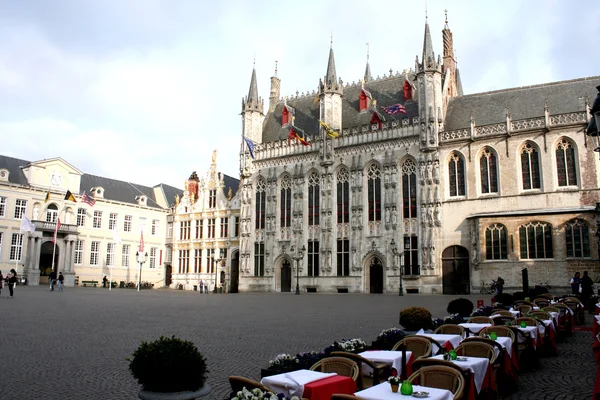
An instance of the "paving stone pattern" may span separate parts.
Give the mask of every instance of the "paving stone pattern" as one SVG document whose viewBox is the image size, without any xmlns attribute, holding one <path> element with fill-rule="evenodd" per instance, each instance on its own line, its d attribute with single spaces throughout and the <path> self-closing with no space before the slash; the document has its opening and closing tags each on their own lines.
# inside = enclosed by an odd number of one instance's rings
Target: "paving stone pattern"
<svg viewBox="0 0 600 400">
<path fill-rule="evenodd" d="M 414 296 L 335 294 L 292 294 L 266 293 L 203 295 L 193 292 L 162 290 L 135 291 L 130 289 L 66 288 L 64 292 L 50 292 L 44 287 L 17 286 L 14 299 L 6 299 L 7 291 L 3 289 L 0 301 L 0 380 L 2 384 L 0 399 L 136 399 L 139 387 L 129 373 L 127 358 L 142 340 L 153 340 L 162 335 L 174 335 L 194 342 L 207 358 L 210 371 L 208 381 L 213 390 L 208 399 L 223 399 L 229 392 L 227 375 L 240 375 L 259 380 L 260 369 L 278 354 L 322 349 L 337 339 L 360 337 L 370 343 L 383 329 L 398 326 L 398 311 L 406 306 L 417 305 L 429 308 L 436 317 L 446 315 L 445 307 L 454 296 Z M 520 380 L 520 390 L 510 399 L 585 399 L 591 397 L 596 368 L 591 350 L 592 332 L 578 332 L 568 342 L 559 344 L 560 357 L 544 358 L 538 370 L 523 375 Z M 469 296 L 474 301 L 483 298 L 489 305 L 489 296 Z"/>
</svg>

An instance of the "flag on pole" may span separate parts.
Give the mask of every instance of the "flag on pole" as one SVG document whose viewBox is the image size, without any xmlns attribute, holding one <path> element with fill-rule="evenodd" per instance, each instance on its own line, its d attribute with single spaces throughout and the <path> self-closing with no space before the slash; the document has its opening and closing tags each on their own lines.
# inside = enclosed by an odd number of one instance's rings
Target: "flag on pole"
<svg viewBox="0 0 600 400">
<path fill-rule="evenodd" d="M 319 119 L 319 123 L 323 128 L 329 137 L 336 138 L 339 136 L 339 133 L 331 128 L 329 125 L 324 122 L 320 120 Z"/>
<path fill-rule="evenodd" d="M 50 198 L 50 191 L 49 191 L 46 193 L 45 200 L 44 200 L 46 204 L 49 200 Z"/>
<path fill-rule="evenodd" d="M 82 197 L 81 201 L 93 207 L 94 206 L 96 202 L 92 197 L 88 195 L 84 192 L 82 196 Z"/>
<path fill-rule="evenodd" d="M 307 141 L 302 137 L 295 131 L 294 130 L 295 137 L 299 140 L 302 145 L 307 146 L 312 146 L 312 144 L 311 143 Z"/>
<path fill-rule="evenodd" d="M 143 253 L 144 251 L 144 245 L 143 232 L 142 230 L 141 235 L 139 247 L 139 253 Z"/>
<path fill-rule="evenodd" d="M 58 217 L 54 233 L 52 240 L 52 242 L 56 243 L 57 236 L 57 232 L 61 227 L 60 217 L 59 219 Z"/>
<path fill-rule="evenodd" d="M 65 195 L 64 200 L 67 201 L 77 202 L 73 194 L 68 190 L 67 191 Z"/>
<path fill-rule="evenodd" d="M 116 243 L 121 244 L 122 242 L 119 232 L 116 226 L 115 227 L 113 231 L 113 243 Z"/>
<path fill-rule="evenodd" d="M 21 221 L 20 231 L 23 232 L 34 232 L 36 227 L 35 226 L 27 217 L 23 215 Z"/>
<path fill-rule="evenodd" d="M 244 138 L 244 139 L 247 145 L 250 155 L 252 159 L 255 159 L 254 153 L 255 145 L 253 141 L 245 137 Z"/>
<path fill-rule="evenodd" d="M 297 139 L 295 133 L 293 129 L 292 128 L 289 132 L 288 137 L 288 145 L 290 144 L 290 140 L 296 140 L 297 143 Z"/>
<path fill-rule="evenodd" d="M 384 111 L 386 113 L 389 115 L 400 113 L 406 114 L 405 106 L 401 104 L 398 103 L 391 106 L 385 107 L 381 107 Z"/>
</svg>

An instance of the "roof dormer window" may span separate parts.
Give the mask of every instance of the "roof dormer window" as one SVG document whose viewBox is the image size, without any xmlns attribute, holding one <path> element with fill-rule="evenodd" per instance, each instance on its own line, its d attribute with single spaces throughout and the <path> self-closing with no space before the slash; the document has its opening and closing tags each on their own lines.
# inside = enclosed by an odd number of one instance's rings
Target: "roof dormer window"
<svg viewBox="0 0 600 400">
<path fill-rule="evenodd" d="M 282 126 L 284 126 L 292 123 L 295 112 L 294 108 L 293 108 L 286 104 L 284 104 L 282 112 Z"/>
<path fill-rule="evenodd" d="M 147 197 L 144 195 L 140 195 L 142 196 L 136 196 L 135 199 L 138 205 L 146 205 L 147 203 Z"/>
<path fill-rule="evenodd" d="M 103 198 L 104 196 L 104 188 L 100 187 L 95 187 L 90 190 L 90 191 L 93 197 L 96 198 Z"/>
<path fill-rule="evenodd" d="M 368 110 L 370 105 L 369 103 L 372 98 L 371 93 L 368 91 L 363 87 L 361 90 L 359 97 L 359 103 L 360 111 L 364 111 Z"/>
<path fill-rule="evenodd" d="M 0 169 L 0 181 L 7 182 L 8 182 L 9 176 L 9 171 L 6 169 Z"/>
</svg>

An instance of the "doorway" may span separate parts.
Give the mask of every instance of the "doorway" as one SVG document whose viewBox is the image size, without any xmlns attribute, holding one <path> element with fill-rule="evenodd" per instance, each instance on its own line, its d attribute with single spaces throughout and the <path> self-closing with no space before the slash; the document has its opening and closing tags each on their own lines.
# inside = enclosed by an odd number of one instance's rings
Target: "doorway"
<svg viewBox="0 0 600 400">
<path fill-rule="evenodd" d="M 165 286 L 167 286 L 171 285 L 172 281 L 172 266 L 171 264 L 167 264 L 166 267 L 165 282 Z"/>
<path fill-rule="evenodd" d="M 236 252 L 232 254 L 231 265 L 231 284 L 230 293 L 238 293 L 239 281 L 239 253 L 237 250 Z"/>
<path fill-rule="evenodd" d="M 469 260 L 469 253 L 467 249 L 461 246 L 450 246 L 443 251 L 442 256 L 443 288 L 443 294 L 470 294 Z"/>
<path fill-rule="evenodd" d="M 369 270 L 370 284 L 370 293 L 375 293 L 379 294 L 383 293 L 383 266 L 380 259 L 377 257 L 373 257 L 371 261 Z"/>
<path fill-rule="evenodd" d="M 56 272 L 58 268 L 59 252 L 59 248 L 57 245 L 55 249 L 53 241 L 47 241 L 42 244 L 41 247 L 39 264 L 40 278 L 40 283 L 48 283 L 48 277 L 52 269 L 52 257 L 54 252 L 54 271 Z"/>
<path fill-rule="evenodd" d="M 292 279 L 291 272 L 291 267 L 289 262 L 286 258 L 286 260 L 283 260 L 281 270 L 281 292 L 291 292 Z"/>
</svg>

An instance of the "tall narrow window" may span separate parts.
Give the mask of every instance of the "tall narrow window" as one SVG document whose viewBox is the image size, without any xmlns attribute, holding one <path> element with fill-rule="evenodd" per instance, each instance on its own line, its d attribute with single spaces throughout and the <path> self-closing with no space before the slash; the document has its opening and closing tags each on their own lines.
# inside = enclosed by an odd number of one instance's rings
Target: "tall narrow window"
<svg viewBox="0 0 600 400">
<path fill-rule="evenodd" d="M 265 215 L 266 193 L 266 183 L 262 178 L 257 181 L 256 193 L 255 206 L 255 229 L 265 229 Z"/>
<path fill-rule="evenodd" d="M 188 240 L 190 239 L 191 221 L 181 221 L 180 224 L 180 240 Z"/>
<path fill-rule="evenodd" d="M 91 242 L 90 253 L 90 265 L 95 266 L 97 266 L 99 261 L 99 250 L 100 242 L 98 241 L 93 241 Z"/>
<path fill-rule="evenodd" d="M 221 217 L 220 222 L 220 236 L 221 238 L 225 238 L 228 237 L 229 233 L 228 231 L 229 223 L 229 218 L 227 217 Z"/>
<path fill-rule="evenodd" d="M 139 225 L 140 231 L 144 232 L 146 228 L 146 224 L 147 218 L 145 217 L 139 217 Z"/>
<path fill-rule="evenodd" d="M 46 222 L 49 222 L 56 223 L 58 216 L 58 208 L 56 204 L 51 204 L 47 207 L 46 214 Z"/>
<path fill-rule="evenodd" d="M 417 236 L 404 236 L 404 249 L 405 251 L 403 259 L 403 275 L 420 275 L 420 267 L 418 258 L 419 254 L 419 242 Z"/>
<path fill-rule="evenodd" d="M 292 197 L 292 189 L 291 191 L 292 183 L 290 177 L 286 175 L 282 180 L 281 184 L 280 197 L 280 227 L 290 227 L 291 223 Z"/>
<path fill-rule="evenodd" d="M 381 172 L 379 166 L 375 164 L 371 164 L 369 168 L 367 175 L 368 183 L 368 221 L 381 221 Z"/>
<path fill-rule="evenodd" d="M 195 238 L 198 239 L 202 239 L 203 237 L 203 220 L 201 219 L 195 221 Z"/>
<path fill-rule="evenodd" d="M 112 266 L 114 265 L 115 255 L 114 251 L 115 245 L 114 243 L 107 243 L 106 254 L 106 265 L 108 266 Z"/>
<path fill-rule="evenodd" d="M 350 273 L 349 240 L 343 239 L 337 240 L 337 276 L 349 276 Z"/>
<path fill-rule="evenodd" d="M 461 155 L 457 153 L 453 153 L 450 158 L 448 166 L 449 170 L 449 189 L 451 197 L 461 196 L 465 196 L 466 191 L 465 184 L 465 169 L 464 160 Z"/>
<path fill-rule="evenodd" d="M 19 199 L 17 199 L 15 205 L 15 209 L 14 218 L 17 219 L 21 219 L 25 212 L 27 207 L 27 200 Z"/>
<path fill-rule="evenodd" d="M 485 148 L 481 155 L 480 162 L 481 191 L 482 194 L 497 193 L 498 189 L 497 162 L 495 153 L 488 148 Z"/>
<path fill-rule="evenodd" d="M 319 276 L 319 241 L 308 241 L 307 258 L 308 276 Z"/>
<path fill-rule="evenodd" d="M 337 176 L 337 223 L 349 223 L 349 174 L 347 168 L 343 168 L 338 171 Z M 339 265 L 338 268 L 339 271 Z"/>
<path fill-rule="evenodd" d="M 256 242 L 254 250 L 254 276 L 261 277 L 259 276 L 264 276 L 265 270 L 264 272 L 265 264 L 265 255 L 264 250 L 265 252 L 264 242 Z"/>
<path fill-rule="evenodd" d="M 123 229 L 124 232 L 131 232 L 132 228 L 132 218 L 134 218 L 130 215 L 126 215 L 124 218 L 124 222 Z"/>
<path fill-rule="evenodd" d="M 416 165 L 412 159 L 407 159 L 402 166 L 402 191 L 403 213 L 403 218 L 417 218 L 417 202 L 416 195 L 417 191 L 416 182 Z"/>
<path fill-rule="evenodd" d="M 210 190 L 209 191 L 209 208 L 215 208 L 216 206 L 216 190 L 212 189 Z"/>
<path fill-rule="evenodd" d="M 122 255 L 121 253 L 122 259 L 121 266 L 124 267 L 129 267 L 130 265 L 130 245 L 128 244 L 123 244 L 122 247 Z"/>
<path fill-rule="evenodd" d="M 485 232 L 486 242 L 486 260 L 504 260 L 508 259 L 507 244 L 507 229 L 504 225 L 498 224 L 494 224 L 487 227 Z"/>
<path fill-rule="evenodd" d="M 84 227 L 86 222 L 87 212 L 84 208 L 78 208 L 77 213 L 77 218 L 76 222 L 77 226 L 81 226 Z"/>
<path fill-rule="evenodd" d="M 150 248 L 149 261 L 149 268 L 156 268 L 157 262 L 156 264 L 157 249 L 156 247 L 152 247 Z M 189 250 L 187 250 L 188 252 L 189 255 Z M 189 262 L 188 260 L 188 264 L 189 266 Z M 188 266 L 188 270 L 189 272 L 189 268 Z"/>
<path fill-rule="evenodd" d="M 189 273 L 189 256 L 190 250 L 179 250 L 179 273 L 181 274 L 185 274 Z"/>
<path fill-rule="evenodd" d="M 4 218 L 5 216 L 6 218 L 6 211 L 7 197 L 0 196 L 0 217 Z"/>
<path fill-rule="evenodd" d="M 216 229 L 215 224 L 216 226 L 216 220 L 215 218 L 211 218 L 207 220 L 208 222 L 208 238 L 210 239 L 214 239 L 215 237 L 215 233 Z"/>
<path fill-rule="evenodd" d="M 207 268 L 207 272 L 210 273 L 214 273 L 215 263 L 214 257 L 215 253 L 214 249 L 210 248 L 212 249 L 207 249 L 206 255 L 206 259 L 207 263 L 206 262 Z"/>
<path fill-rule="evenodd" d="M 158 234 L 159 224 L 159 220 L 157 219 L 153 219 L 152 222 L 151 231 L 151 235 L 156 235 Z"/>
<path fill-rule="evenodd" d="M 586 258 L 590 257 L 590 241 L 588 228 L 586 222 L 580 219 L 575 219 L 577 220 L 570 221 L 565 225 L 566 247 L 566 256 L 569 258 Z"/>
<path fill-rule="evenodd" d="M 310 226 L 319 225 L 320 209 L 320 178 L 318 173 L 312 172 L 309 177 L 308 182 L 308 225 Z"/>
<path fill-rule="evenodd" d="M 201 273 L 202 271 L 202 249 L 195 249 L 194 252 L 194 273 Z"/>
<path fill-rule="evenodd" d="M 552 227 L 549 223 L 535 222 L 531 222 L 521 226 L 519 229 L 521 253 L 521 259 L 538 259 L 553 258 L 552 235 Z"/>
<path fill-rule="evenodd" d="M 114 230 L 116 226 L 117 222 L 117 214 L 115 213 L 110 213 L 109 216 L 109 224 L 108 229 L 110 230 Z"/>
<path fill-rule="evenodd" d="M 93 218 L 93 228 L 97 228 L 97 229 L 101 228 L 102 222 L 102 211 L 94 211 Z"/>
<path fill-rule="evenodd" d="M 532 144 L 528 143 L 523 148 L 521 155 L 522 181 L 524 191 L 525 190 L 536 189 L 540 189 L 541 185 L 539 162 L 539 155 L 537 150 Z"/>
<path fill-rule="evenodd" d="M 563 139 L 558 144 L 556 150 L 557 173 L 559 186 L 577 186 L 576 165 L 576 160 L 575 151 L 570 141 Z"/>
<path fill-rule="evenodd" d="M 19 233 L 12 233 L 10 250 L 9 259 L 11 261 L 21 261 L 22 257 L 23 243 L 23 239 L 24 235 Z"/>
<path fill-rule="evenodd" d="M 74 264 L 77 265 L 82 265 L 83 261 L 83 257 L 84 241 L 80 240 L 75 241 L 74 258 Z"/>
<path fill-rule="evenodd" d="M 239 237 L 239 217 L 237 216 L 233 218 L 235 218 L 234 231 L 234 237 Z"/>
</svg>

